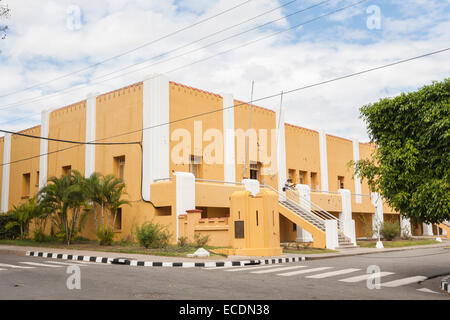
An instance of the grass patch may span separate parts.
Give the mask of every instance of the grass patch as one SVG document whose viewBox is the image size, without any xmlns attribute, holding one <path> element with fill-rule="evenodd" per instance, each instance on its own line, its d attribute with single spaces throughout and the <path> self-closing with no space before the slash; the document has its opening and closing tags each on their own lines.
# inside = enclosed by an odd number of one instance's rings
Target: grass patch
<svg viewBox="0 0 450 320">
<path fill-rule="evenodd" d="M 283 253 L 298 254 L 316 254 L 331 253 L 335 253 L 339 251 L 328 249 L 319 248 L 307 247 L 303 247 L 298 248 L 294 247 L 283 247 Z"/>
<path fill-rule="evenodd" d="M 387 241 L 383 241 L 383 246 L 386 248 L 396 248 L 413 246 L 426 245 L 437 244 L 441 243 L 434 240 L 428 239 L 424 239 L 426 240 L 403 240 Z M 376 241 L 357 241 L 357 244 L 362 248 L 375 248 L 376 246 Z"/>
<path fill-rule="evenodd" d="M 69 246 L 65 244 L 57 242 L 46 242 L 38 243 L 28 239 L 23 240 L 0 240 L 0 244 L 6 245 L 25 246 L 40 247 L 70 250 L 79 250 L 96 251 L 120 253 L 139 254 L 143 254 L 159 256 L 184 257 L 188 254 L 194 253 L 198 248 L 190 245 L 186 245 L 182 247 L 173 245 L 170 245 L 165 248 L 146 248 L 142 247 L 137 243 L 121 241 L 115 242 L 110 246 L 100 246 L 97 241 L 87 240 L 78 240 Z M 210 252 L 212 257 L 227 256 L 222 254 Z M 219 247 L 205 246 L 205 250 L 212 250 L 217 249 Z"/>
</svg>

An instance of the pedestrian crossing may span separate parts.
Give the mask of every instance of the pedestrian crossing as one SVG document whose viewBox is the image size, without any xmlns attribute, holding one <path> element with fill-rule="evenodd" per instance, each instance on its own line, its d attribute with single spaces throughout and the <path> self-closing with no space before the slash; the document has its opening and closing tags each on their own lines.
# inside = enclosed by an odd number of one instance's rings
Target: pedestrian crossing
<svg viewBox="0 0 450 320">
<path fill-rule="evenodd" d="M 305 265 L 291 265 L 282 267 L 274 265 L 257 266 L 251 265 L 253 266 L 239 267 L 202 268 L 205 270 L 220 272 L 245 273 L 260 275 L 272 275 L 282 277 L 302 277 L 313 280 L 331 279 L 346 283 L 353 284 L 366 282 L 371 279 L 379 278 L 381 287 L 393 288 L 413 284 L 426 280 L 427 277 L 419 275 L 415 276 L 403 277 L 393 279 L 397 275 L 393 272 L 386 271 L 374 273 L 366 273 L 365 269 L 357 268 L 337 268 L 332 266 L 316 267 Z M 380 281 L 387 278 L 389 279 L 385 282 Z"/>
<path fill-rule="evenodd" d="M 15 264 L 0 263 L 0 272 L 2 271 L 15 270 L 20 270 L 40 268 L 48 268 L 50 269 L 55 268 L 59 268 L 76 265 L 76 266 L 83 267 L 87 266 L 90 263 L 80 262 L 65 262 L 49 261 L 35 262 L 31 262 L 25 261 L 27 262 L 18 262 Z"/>
</svg>

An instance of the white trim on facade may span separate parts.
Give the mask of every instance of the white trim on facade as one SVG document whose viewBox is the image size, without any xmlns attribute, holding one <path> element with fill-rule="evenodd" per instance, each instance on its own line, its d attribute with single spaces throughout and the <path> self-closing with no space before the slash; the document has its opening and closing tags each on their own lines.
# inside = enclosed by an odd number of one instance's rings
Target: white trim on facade
<svg viewBox="0 0 450 320">
<path fill-rule="evenodd" d="M 39 159 L 39 190 L 43 188 L 47 184 L 48 174 L 48 140 L 44 139 L 40 139 L 40 153 L 41 155 Z M 49 120 L 52 109 L 48 109 L 41 112 L 41 136 L 47 138 L 49 137 Z"/>
<path fill-rule="evenodd" d="M 143 122 L 142 145 L 142 196 L 145 201 L 151 201 L 150 186 L 156 179 L 165 179 L 170 178 L 170 139 L 169 110 L 169 81 L 166 75 L 152 75 L 143 81 Z"/>
<path fill-rule="evenodd" d="M 11 134 L 5 133 L 4 139 L 3 166 L 2 183 L 1 206 L 1 212 L 7 212 L 9 207 L 9 197 L 10 175 L 10 165 L 9 163 L 11 159 Z"/>
<path fill-rule="evenodd" d="M 286 141 L 285 132 L 285 113 L 283 109 L 276 112 L 277 130 L 277 163 L 278 185 L 278 192 L 282 192 L 284 186 L 287 180 L 286 173 L 286 144 L 285 139 Z"/>
<path fill-rule="evenodd" d="M 299 202 L 301 207 L 308 212 L 311 212 L 311 195 L 310 186 L 302 184 L 297 184 L 296 187 L 297 190 L 299 195 Z M 297 226 L 297 232 L 296 241 L 301 242 L 313 242 L 313 239 L 312 234 L 303 229 L 298 225 Z"/>
<path fill-rule="evenodd" d="M 185 214 L 187 210 L 191 210 L 195 209 L 195 199 L 196 195 L 195 190 L 195 177 L 192 173 L 182 172 L 175 172 L 174 174 L 176 178 L 176 238 L 178 242 L 179 236 L 179 223 L 178 219 L 181 214 Z"/>
<path fill-rule="evenodd" d="M 224 181 L 231 182 L 236 182 L 236 170 L 235 147 L 235 134 L 234 111 L 234 100 L 233 95 L 229 94 L 222 94 L 223 102 L 223 122 L 224 144 Z"/>
<path fill-rule="evenodd" d="M 358 175 L 354 175 L 355 189 L 355 195 L 356 193 L 355 199 L 356 203 L 362 203 L 362 194 L 361 196 L 362 190 L 362 186 L 360 178 Z M 360 160 L 359 141 L 355 139 L 352 140 L 353 146 L 353 161 L 356 162 Z"/>
<path fill-rule="evenodd" d="M 91 93 L 87 95 L 86 106 L 86 142 L 94 142 L 96 139 L 96 99 L 99 93 Z M 89 177 L 93 173 L 95 172 L 95 145 L 85 145 L 85 177 Z"/>
</svg>

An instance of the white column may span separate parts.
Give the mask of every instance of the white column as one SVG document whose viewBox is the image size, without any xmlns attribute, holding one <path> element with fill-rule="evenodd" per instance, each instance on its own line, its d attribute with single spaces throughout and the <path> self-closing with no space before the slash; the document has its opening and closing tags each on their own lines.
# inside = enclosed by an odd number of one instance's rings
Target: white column
<svg viewBox="0 0 450 320">
<path fill-rule="evenodd" d="M 335 220 L 328 220 L 328 218 L 325 222 L 326 243 L 326 248 L 331 249 L 333 250 L 339 246 L 338 238 L 337 221 Z"/>
<path fill-rule="evenodd" d="M 236 171 L 235 148 L 235 137 L 234 114 L 234 97 L 230 94 L 222 94 L 223 100 L 223 124 L 224 146 L 224 181 L 231 182 L 236 182 Z"/>
<path fill-rule="evenodd" d="M 279 110 L 277 113 L 276 122 L 277 120 L 277 162 L 278 184 L 278 188 L 279 192 L 281 192 L 287 180 L 286 175 L 286 158 L 285 135 L 285 111 L 281 109 L 281 113 Z"/>
<path fill-rule="evenodd" d="M 377 230 L 384 220 L 383 217 L 383 204 L 382 199 L 380 194 L 374 192 L 372 193 L 371 194 L 371 200 L 375 208 L 375 212 L 372 217 L 372 226 L 374 230 Z M 373 237 L 377 237 L 377 235 L 375 232 Z"/>
<path fill-rule="evenodd" d="M 357 203 L 362 203 L 362 197 L 361 195 L 362 191 L 362 187 L 360 177 L 357 175 L 354 176 L 355 187 L 355 191 L 356 195 L 355 199 Z M 360 160 L 359 145 L 359 141 L 355 139 L 353 141 L 353 161 L 356 162 Z"/>
<path fill-rule="evenodd" d="M 325 131 L 321 129 L 320 131 L 319 129 L 319 142 L 320 154 L 321 186 L 321 190 L 326 191 L 328 191 L 328 173 L 327 152 L 327 146 L 326 135 Z"/>
<path fill-rule="evenodd" d="M 432 224 L 423 223 L 423 235 L 426 236 L 433 236 L 433 231 Z"/>
<path fill-rule="evenodd" d="M 254 179 L 243 179 L 243 184 L 247 192 L 249 190 L 253 197 L 255 197 L 260 191 L 260 184 L 258 180 Z"/>
<path fill-rule="evenodd" d="M 412 236 L 410 219 L 408 218 L 406 218 L 401 215 L 400 216 L 401 232 L 402 234 L 400 235 L 406 237 L 410 237 Z"/>
<path fill-rule="evenodd" d="M 310 186 L 302 184 L 295 185 L 299 195 L 299 202 L 301 207 L 308 212 L 311 212 L 311 195 Z M 297 225 L 297 236 L 296 241 L 301 242 L 313 242 L 313 238 L 311 234 Z"/>
<path fill-rule="evenodd" d="M 169 141 L 170 137 L 169 112 L 169 79 L 164 75 L 153 75 L 144 80 L 143 85 L 143 116 L 142 153 L 143 160 L 142 177 L 142 196 L 145 201 L 150 201 L 150 185 L 157 179 L 165 179 L 170 178 L 170 148 Z"/>
<path fill-rule="evenodd" d="M 178 242 L 179 236 L 179 214 L 185 214 L 187 210 L 191 210 L 195 209 L 195 177 L 192 173 L 182 172 L 176 172 L 174 174 L 176 178 L 176 238 Z"/>
<path fill-rule="evenodd" d="M 10 172 L 10 166 L 9 162 L 11 161 L 11 134 L 5 132 L 4 140 L 3 163 L 2 183 L 1 206 L 1 212 L 5 213 L 8 211 L 9 199 Z"/>
<path fill-rule="evenodd" d="M 40 139 L 40 152 L 41 156 L 39 159 L 39 190 L 46 186 L 48 177 L 48 140 Z M 48 109 L 41 112 L 41 136 L 47 138 L 49 137 L 49 117 L 52 109 Z"/>
<path fill-rule="evenodd" d="M 86 108 L 86 142 L 94 142 L 96 139 L 96 99 L 98 95 L 97 93 L 91 93 L 87 95 Z M 85 178 L 89 177 L 91 174 L 95 172 L 95 145 L 85 145 Z"/>
<path fill-rule="evenodd" d="M 345 236 L 351 239 L 352 243 L 356 245 L 356 241 L 355 222 L 352 218 L 351 194 L 351 191 L 346 189 L 339 189 L 338 191 L 341 196 L 342 210 L 339 215 L 340 225 Z"/>
</svg>

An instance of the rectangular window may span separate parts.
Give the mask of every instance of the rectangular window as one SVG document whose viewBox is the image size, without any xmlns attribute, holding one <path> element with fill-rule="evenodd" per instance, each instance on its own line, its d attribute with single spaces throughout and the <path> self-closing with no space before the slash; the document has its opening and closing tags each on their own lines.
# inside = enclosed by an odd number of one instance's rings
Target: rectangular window
<svg viewBox="0 0 450 320">
<path fill-rule="evenodd" d="M 30 195 L 30 184 L 31 180 L 30 177 L 30 173 L 25 173 L 27 174 L 23 174 L 22 185 L 22 197 L 29 197 Z"/>
<path fill-rule="evenodd" d="M 297 230 L 297 226 L 294 222 L 293 227 L 293 232 L 296 232 Z"/>
<path fill-rule="evenodd" d="M 200 166 L 202 162 L 202 156 L 199 156 L 191 155 L 190 160 L 189 168 L 189 172 L 192 173 L 195 177 L 196 178 L 200 178 Z"/>
<path fill-rule="evenodd" d="M 338 176 L 338 189 L 344 189 L 344 177 L 342 176 Z"/>
<path fill-rule="evenodd" d="M 310 175 L 310 188 L 313 190 L 318 190 L 320 189 L 317 181 L 317 173 L 315 172 L 311 172 Z"/>
<path fill-rule="evenodd" d="M 114 230 L 116 231 L 120 231 L 122 228 L 122 208 L 118 208 L 116 212 L 116 218 L 114 224 Z"/>
<path fill-rule="evenodd" d="M 259 226 L 259 220 L 258 211 L 256 211 L 256 226 Z"/>
<path fill-rule="evenodd" d="M 41 172 L 37 171 L 35 185 L 37 187 L 39 187 L 39 183 L 40 173 Z"/>
<path fill-rule="evenodd" d="M 258 180 L 259 178 L 259 163 L 255 161 L 250 161 L 250 179 L 253 179 Z"/>
<path fill-rule="evenodd" d="M 299 183 L 302 184 L 307 184 L 307 172 L 305 171 L 299 171 Z"/>
<path fill-rule="evenodd" d="M 70 175 L 71 173 L 71 165 L 66 166 L 62 167 L 62 174 L 65 175 Z"/>
<path fill-rule="evenodd" d="M 288 177 L 289 175 L 288 179 L 289 179 L 291 183 L 297 183 L 296 174 L 296 170 L 294 169 L 289 169 L 288 172 Z"/>
<path fill-rule="evenodd" d="M 123 181 L 124 181 L 125 163 L 125 157 L 123 154 L 122 156 L 114 157 L 114 174 Z"/>
</svg>

